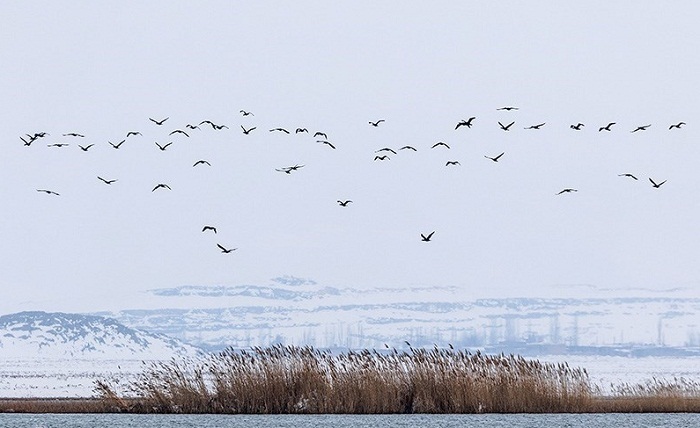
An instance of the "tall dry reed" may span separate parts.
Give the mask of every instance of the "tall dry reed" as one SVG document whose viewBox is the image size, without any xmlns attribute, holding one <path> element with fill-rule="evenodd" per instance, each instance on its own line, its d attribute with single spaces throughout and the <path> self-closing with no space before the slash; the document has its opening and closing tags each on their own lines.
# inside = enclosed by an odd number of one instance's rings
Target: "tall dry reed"
<svg viewBox="0 0 700 428">
<path fill-rule="evenodd" d="M 222 413 L 441 413 L 516 412 L 577 412 L 590 410 L 594 401 L 594 391 L 584 370 L 561 364 L 543 363 L 512 355 L 488 355 L 448 349 L 412 349 L 408 352 L 391 351 L 381 352 L 367 350 L 337 354 L 312 348 L 279 345 L 243 351 L 229 349 L 200 360 L 183 360 L 149 365 L 131 386 L 132 399 L 127 410 L 153 412 Z M 117 404 L 114 394 L 106 384 L 99 394 Z"/>
</svg>

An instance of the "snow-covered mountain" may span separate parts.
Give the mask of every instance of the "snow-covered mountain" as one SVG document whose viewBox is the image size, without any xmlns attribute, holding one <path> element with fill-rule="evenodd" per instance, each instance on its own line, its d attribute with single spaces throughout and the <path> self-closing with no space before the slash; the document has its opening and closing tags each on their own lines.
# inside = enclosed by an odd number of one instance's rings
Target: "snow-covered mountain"
<svg viewBox="0 0 700 428">
<path fill-rule="evenodd" d="M 40 359 L 44 360 L 79 359 L 102 360 L 157 360 L 168 359 L 174 356 L 194 356 L 199 352 L 196 348 L 180 341 L 161 334 L 155 334 L 125 326 L 116 320 L 99 316 L 63 313 L 29 312 L 18 313 L 0 316 L 0 359 Z"/>
<path fill-rule="evenodd" d="M 151 298 L 158 302 L 151 309 L 128 309 L 100 314 L 110 316 L 131 327 L 165 334 L 210 350 L 231 346 L 243 347 L 276 343 L 307 344 L 319 347 L 381 347 L 386 343 L 398 346 L 406 339 L 416 346 L 430 346 L 434 343 L 486 348 L 502 347 L 536 349 L 540 352 L 579 352 L 586 347 L 625 348 L 683 348 L 700 350 L 700 299 L 693 297 L 693 290 L 671 289 L 662 291 L 642 290 L 609 290 L 577 285 L 574 290 L 558 290 L 557 298 L 547 289 L 547 297 L 498 297 L 468 293 L 457 287 L 376 287 L 368 289 L 322 286 L 313 281 L 290 277 L 274 278 L 268 285 L 194 286 L 150 290 Z"/>
</svg>

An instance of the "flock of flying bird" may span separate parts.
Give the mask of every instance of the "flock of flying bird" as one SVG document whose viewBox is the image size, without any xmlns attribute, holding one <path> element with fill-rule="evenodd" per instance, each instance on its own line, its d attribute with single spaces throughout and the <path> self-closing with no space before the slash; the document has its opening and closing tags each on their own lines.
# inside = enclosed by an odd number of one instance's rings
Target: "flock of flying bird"
<svg viewBox="0 0 700 428">
<path fill-rule="evenodd" d="M 189 133 L 203 126 L 210 126 L 213 130 L 218 131 L 230 128 L 225 125 L 217 124 L 209 120 L 205 120 L 197 124 L 186 124 L 184 129 L 173 129 L 168 136 L 179 135 L 189 138 Z M 29 147 L 41 139 L 51 135 L 46 132 L 37 132 L 19 137 L 25 147 Z M 390 154 L 398 154 L 395 150 L 389 147 L 385 147 L 375 151 L 374 161 L 385 161 L 390 160 Z M 119 150 L 130 137 L 143 135 L 138 131 L 128 131 L 123 139 L 116 144 L 110 141 L 106 141 L 112 149 Z M 326 133 L 317 130 L 313 135 L 317 142 L 335 150 L 336 146 L 329 141 Z M 459 120 L 454 129 L 456 131 L 463 127 L 470 129 L 477 118 L 473 116 L 465 120 Z M 278 173 L 290 174 L 301 169 L 306 165 L 295 165 L 275 169 Z M 512 120 L 505 124 L 498 120 L 499 129 L 505 132 L 510 132 L 516 122 Z M 612 132 L 616 122 L 610 122 L 598 128 L 598 132 Z M 157 183 L 150 191 L 165 190 L 173 190 L 167 183 Z M 224 246 L 217 242 L 217 246 L 221 253 L 228 254 L 239 249 Z M 526 130 L 541 130 L 547 123 L 543 122 L 523 127 Z M 420 238 L 422 242 L 430 242 L 436 231 L 425 234 L 420 232 Z M 148 118 L 156 126 L 163 126 L 170 118 L 166 117 L 162 119 Z M 637 126 L 628 132 L 633 133 L 645 131 L 650 128 L 651 124 Z M 384 119 L 371 120 L 367 123 L 375 129 L 387 121 Z M 496 163 L 504 156 L 506 152 L 493 156 L 484 155 L 484 158 Z M 210 162 L 205 159 L 200 159 L 193 163 L 192 167 L 205 166 L 211 166 Z M 83 134 L 75 132 L 61 134 L 62 137 L 77 138 L 86 138 Z M 256 125 L 246 128 L 240 125 L 243 135 L 249 135 L 257 129 Z M 47 144 L 47 147 L 61 148 L 70 146 L 70 143 L 60 142 Z M 57 191 L 42 188 L 35 191 L 55 196 L 61 196 Z M 205 225 L 200 232 L 218 233 L 216 226 Z M 648 178 L 653 188 L 659 189 L 667 180 L 658 181 Z M 106 179 L 97 175 L 97 179 L 107 185 L 113 185 L 119 179 Z M 81 151 L 87 152 L 94 147 L 95 143 L 86 145 L 76 144 Z M 556 195 L 578 192 L 576 188 L 565 188 L 554 194 Z M 668 130 L 681 129 L 686 123 L 682 121 L 668 126 Z M 575 131 L 581 131 L 586 125 L 579 122 L 568 127 Z M 441 147 L 450 149 L 449 145 L 444 142 L 440 141 L 431 146 L 431 150 Z M 155 142 L 156 147 L 161 151 L 165 151 L 174 143 L 161 144 Z M 340 200 L 336 203 L 341 207 L 346 207 L 354 201 L 347 199 Z M 278 127 L 269 129 L 270 132 L 291 133 L 286 128 Z M 307 128 L 299 127 L 294 130 L 295 134 L 310 134 Z M 634 174 L 628 173 L 622 173 L 617 176 L 638 180 Z M 513 111 L 519 108 L 511 106 L 507 106 L 496 109 L 500 111 Z M 406 144 L 398 150 L 418 151 L 415 147 Z M 461 164 L 456 160 L 448 160 L 444 166 L 455 166 Z M 254 116 L 252 112 L 244 110 L 238 111 L 243 117 Z"/>
</svg>

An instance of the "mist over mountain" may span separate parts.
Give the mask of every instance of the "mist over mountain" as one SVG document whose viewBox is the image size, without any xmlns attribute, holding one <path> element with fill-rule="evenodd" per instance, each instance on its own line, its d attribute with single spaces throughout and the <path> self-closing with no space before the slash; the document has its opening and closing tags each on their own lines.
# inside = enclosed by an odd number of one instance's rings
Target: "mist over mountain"
<svg viewBox="0 0 700 428">
<path fill-rule="evenodd" d="M 98 316 L 67 313 L 51 313 L 37 311 L 18 313 L 0 316 L 0 356 L 4 359 L 92 359 L 113 360 L 117 359 L 146 360 L 170 359 L 174 356 L 193 356 L 198 354 L 199 350 L 178 340 L 162 335 L 128 327 L 113 319 Z"/>
</svg>

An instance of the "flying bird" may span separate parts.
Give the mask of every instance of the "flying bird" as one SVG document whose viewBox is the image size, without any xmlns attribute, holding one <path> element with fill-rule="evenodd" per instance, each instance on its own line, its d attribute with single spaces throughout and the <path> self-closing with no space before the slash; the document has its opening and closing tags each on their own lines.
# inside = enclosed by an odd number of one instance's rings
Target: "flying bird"
<svg viewBox="0 0 700 428">
<path fill-rule="evenodd" d="M 115 149 L 119 149 L 120 147 L 126 140 L 122 140 L 122 141 L 115 145 L 116 144 L 111 143 L 111 141 L 108 141 L 109 144 Z"/>
<path fill-rule="evenodd" d="M 216 227 L 211 226 L 207 225 L 205 225 L 202 230 L 202 232 L 209 231 L 213 231 L 216 235 L 217 231 Z"/>
<path fill-rule="evenodd" d="M 62 134 L 62 136 L 70 136 L 83 138 L 86 136 L 78 133 L 68 133 L 66 134 Z"/>
<path fill-rule="evenodd" d="M 227 254 L 232 252 L 233 251 L 237 250 L 237 248 L 234 248 L 228 249 L 224 247 L 220 244 L 217 243 L 217 247 L 221 250 L 222 253 L 226 253 Z"/>
<path fill-rule="evenodd" d="M 78 145 L 79 148 L 83 151 L 87 152 L 94 144 L 91 144 L 87 146 Z"/>
<path fill-rule="evenodd" d="M 25 140 L 22 136 L 18 137 L 23 141 L 25 147 L 26 146 L 31 146 L 34 140 L 30 138 L 29 140 Z"/>
<path fill-rule="evenodd" d="M 296 128 L 295 133 L 308 133 L 308 129 L 306 128 Z"/>
<path fill-rule="evenodd" d="M 659 188 L 668 180 L 665 180 L 657 184 L 653 179 L 649 178 L 649 180 L 652 184 L 654 188 Z"/>
<path fill-rule="evenodd" d="M 211 165 L 208 161 L 204 160 L 199 160 L 193 164 L 193 167 L 204 164 L 204 165 L 211 166 Z"/>
<path fill-rule="evenodd" d="M 599 128 L 599 132 L 603 131 L 603 130 L 607 131 L 611 131 L 611 126 L 615 125 L 617 123 L 615 122 L 611 122 L 607 125 Z"/>
<path fill-rule="evenodd" d="M 445 143 L 441 141 L 437 143 L 432 146 L 431 145 L 431 149 L 439 146 L 443 146 L 447 148 L 448 149 L 450 149 L 450 146 Z"/>
<path fill-rule="evenodd" d="M 674 124 L 670 125 L 668 129 L 670 130 L 674 128 L 680 129 L 682 125 L 686 125 L 686 123 L 684 122 L 679 122 L 678 124 Z"/>
<path fill-rule="evenodd" d="M 256 129 L 256 127 L 253 127 L 248 129 L 244 128 L 241 124 L 241 127 L 243 131 L 244 134 L 247 135 L 252 131 Z"/>
<path fill-rule="evenodd" d="M 502 153 L 495 157 L 484 156 L 484 157 L 493 161 L 494 162 L 498 162 L 500 158 L 504 155 L 505 152 L 502 152 Z"/>
<path fill-rule="evenodd" d="M 196 129 L 200 129 L 198 125 L 193 125 L 188 123 L 186 126 L 186 128 L 193 130 Z"/>
<path fill-rule="evenodd" d="M 386 155 L 381 155 L 383 156 L 376 156 L 374 157 L 374 161 L 381 160 L 379 161 L 390 160 L 390 157 Z"/>
<path fill-rule="evenodd" d="M 67 146 L 69 146 L 69 144 L 65 143 L 55 143 L 47 145 L 47 147 L 55 147 L 59 148 Z"/>
<path fill-rule="evenodd" d="M 457 124 L 455 128 L 456 131 L 460 126 L 465 126 L 470 129 L 473 124 L 472 122 L 477 118 L 475 117 L 471 117 L 467 120 L 460 120 Z"/>
<path fill-rule="evenodd" d="M 632 174 L 628 173 L 624 173 L 622 174 L 618 174 L 619 177 L 627 177 L 631 178 L 635 180 L 638 180 L 638 178 Z"/>
<path fill-rule="evenodd" d="M 644 131 L 652 125 L 650 123 L 649 125 L 639 126 L 634 129 L 629 132 L 634 133 L 638 131 Z"/>
<path fill-rule="evenodd" d="M 45 193 L 51 195 L 60 196 L 59 193 L 56 192 L 51 190 L 41 189 L 37 189 L 37 192 L 40 192 Z"/>
<path fill-rule="evenodd" d="M 576 130 L 581 130 L 581 127 L 585 126 L 584 124 L 579 122 L 575 125 L 570 125 L 570 128 Z"/>
<path fill-rule="evenodd" d="M 167 117 L 159 121 L 152 118 L 149 118 L 150 121 L 154 122 L 154 123 L 159 126 L 164 124 L 163 123 L 169 119 L 169 117 Z"/>
<path fill-rule="evenodd" d="M 569 188 L 565 188 L 556 194 L 556 195 L 560 195 L 566 193 L 576 192 L 578 191 L 577 189 Z"/>
<path fill-rule="evenodd" d="M 157 146 L 161 151 L 165 151 L 172 143 L 173 142 L 170 142 L 162 146 L 156 142 L 155 143 Z"/>
<path fill-rule="evenodd" d="M 459 161 L 447 161 L 445 165 L 445 166 L 456 165 L 461 165 Z"/>
<path fill-rule="evenodd" d="M 405 149 L 416 151 L 418 150 L 412 146 L 407 146 L 409 145 L 402 147 L 398 150 L 407 150 Z"/>
<path fill-rule="evenodd" d="M 240 110 L 240 112 L 243 116 L 247 116 L 251 115 L 253 116 L 255 115 L 251 112 L 243 110 Z"/>
<path fill-rule="evenodd" d="M 518 110 L 519 108 L 511 106 L 507 106 L 505 107 L 497 108 L 497 110 L 503 110 L 507 111 Z"/>
<path fill-rule="evenodd" d="M 103 182 L 108 185 L 110 185 L 119 180 L 116 179 L 114 179 L 108 180 L 103 178 L 99 176 L 96 177 Z"/>
<path fill-rule="evenodd" d="M 342 207 L 346 207 L 348 203 L 352 203 L 354 201 L 350 200 L 346 200 L 344 201 L 338 200 L 337 203 Z"/>
<path fill-rule="evenodd" d="M 509 128 L 516 122 L 512 122 L 507 125 L 502 124 L 499 120 L 498 124 L 499 124 L 501 129 L 505 131 L 509 131 Z"/>
<path fill-rule="evenodd" d="M 177 129 L 173 131 L 168 135 L 172 135 L 178 133 L 182 134 L 189 138 L 189 136 L 185 131 L 178 129 Z"/>
<path fill-rule="evenodd" d="M 386 147 L 383 148 L 375 151 L 375 153 L 377 153 L 385 151 L 390 152 L 394 154 L 398 154 L 393 149 Z"/>
<path fill-rule="evenodd" d="M 324 140 L 318 140 L 315 142 L 320 143 L 327 145 L 333 149 L 337 149 L 336 148 L 333 144 L 328 141 Z"/>
<path fill-rule="evenodd" d="M 153 192 L 158 189 L 162 188 L 164 189 L 171 190 L 171 189 L 167 184 L 159 183 L 152 189 L 152 193 Z"/>
<path fill-rule="evenodd" d="M 370 121 L 368 123 L 374 127 L 378 127 L 379 124 L 386 121 L 383 119 L 381 119 L 374 122 Z"/>
<path fill-rule="evenodd" d="M 435 232 L 436 231 L 434 231 L 427 235 L 427 236 L 421 233 L 420 235 L 421 237 L 421 241 L 424 242 L 428 242 L 430 241 L 432 237 Z"/>
<path fill-rule="evenodd" d="M 543 125 L 544 127 L 545 123 L 539 123 L 541 124 L 533 125 L 527 127 L 523 129 L 532 129 L 539 130 Z"/>
<path fill-rule="evenodd" d="M 328 138 L 326 134 L 326 133 L 318 131 L 316 133 L 315 131 L 314 137 L 324 137 L 322 138 L 326 139 Z"/>
<path fill-rule="evenodd" d="M 283 128 L 272 128 L 274 129 L 270 129 L 269 132 L 280 131 L 278 132 L 283 132 L 287 134 L 289 134 L 289 131 Z"/>
<path fill-rule="evenodd" d="M 286 167 L 280 169 L 276 169 L 276 171 L 281 172 L 283 172 L 287 174 L 291 174 L 292 171 L 295 171 L 305 166 L 303 165 L 298 165 Z"/>
<path fill-rule="evenodd" d="M 137 135 L 142 136 L 141 132 L 135 131 L 129 131 L 126 135 L 127 138 L 131 136 L 135 136 Z"/>
</svg>

